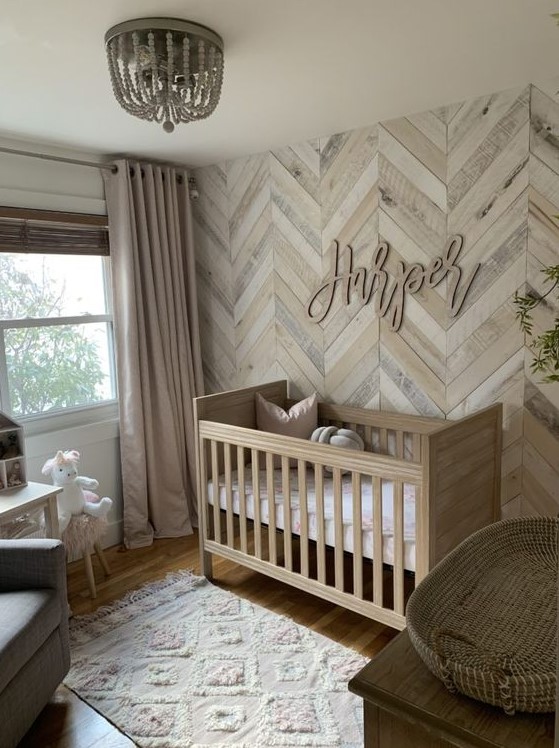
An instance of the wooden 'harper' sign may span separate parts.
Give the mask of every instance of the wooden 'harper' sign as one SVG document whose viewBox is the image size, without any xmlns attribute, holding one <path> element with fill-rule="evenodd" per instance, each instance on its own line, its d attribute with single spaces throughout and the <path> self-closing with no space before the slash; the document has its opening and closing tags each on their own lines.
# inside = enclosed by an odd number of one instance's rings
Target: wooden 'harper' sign
<svg viewBox="0 0 559 748">
<path fill-rule="evenodd" d="M 379 317 L 387 317 L 392 331 L 398 331 L 402 323 L 406 293 L 415 294 L 424 286 L 434 288 L 448 276 L 448 288 L 447 305 L 449 314 L 452 318 L 458 314 L 480 266 L 479 262 L 471 269 L 469 275 L 462 280 L 462 270 L 456 263 L 463 245 L 463 237 L 455 234 L 448 241 L 442 256 L 433 258 L 426 268 L 416 262 L 410 265 L 398 261 L 392 285 L 389 284 L 389 274 L 384 268 L 390 248 L 388 242 L 381 242 L 374 253 L 371 268 L 353 268 L 353 249 L 349 244 L 344 248 L 348 253 L 347 269 L 344 273 L 340 268 L 341 252 L 337 239 L 333 241 L 331 246 L 335 252 L 334 272 L 316 292 L 307 304 L 307 314 L 312 321 L 319 323 L 325 319 L 331 310 L 337 288 L 341 286 L 342 300 L 347 306 L 351 303 L 353 294 L 357 293 L 364 305 L 369 303 L 375 294 L 375 311 Z"/>
</svg>

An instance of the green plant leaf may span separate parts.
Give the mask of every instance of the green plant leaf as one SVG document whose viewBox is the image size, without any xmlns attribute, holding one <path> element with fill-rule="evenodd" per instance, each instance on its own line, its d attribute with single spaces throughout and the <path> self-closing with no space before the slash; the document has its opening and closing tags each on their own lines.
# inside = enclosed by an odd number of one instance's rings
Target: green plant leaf
<svg viewBox="0 0 559 748">
<path fill-rule="evenodd" d="M 544 375 L 543 382 L 552 382 L 559 381 L 559 350 L 559 317 L 555 316 L 554 326 L 540 335 L 532 338 L 530 345 L 534 355 L 531 365 L 532 372 Z M 532 313 L 534 309 L 542 303 L 549 305 L 548 297 L 559 286 L 559 265 L 546 266 L 542 271 L 546 277 L 546 282 L 551 282 L 551 287 L 541 296 L 530 293 L 524 296 L 515 293 L 513 301 L 516 307 L 516 314 L 521 330 L 531 338 L 533 334 L 533 322 Z M 557 309 L 557 304 L 552 305 Z"/>
</svg>

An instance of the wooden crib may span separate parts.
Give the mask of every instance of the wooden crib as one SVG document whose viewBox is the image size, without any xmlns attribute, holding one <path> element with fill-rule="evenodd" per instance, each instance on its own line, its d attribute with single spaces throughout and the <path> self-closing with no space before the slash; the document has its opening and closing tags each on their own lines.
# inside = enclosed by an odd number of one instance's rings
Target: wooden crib
<svg viewBox="0 0 559 748">
<path fill-rule="evenodd" d="M 254 392 L 283 407 L 291 407 L 286 380 L 195 398 L 198 500 L 201 564 L 204 575 L 211 577 L 213 553 L 297 587 L 400 630 L 405 627 L 405 603 L 415 584 L 459 542 L 499 517 L 502 406 L 498 404 L 455 422 L 319 402 L 318 424 L 349 428 L 360 433 L 365 443 L 364 453 L 256 430 Z"/>
</svg>

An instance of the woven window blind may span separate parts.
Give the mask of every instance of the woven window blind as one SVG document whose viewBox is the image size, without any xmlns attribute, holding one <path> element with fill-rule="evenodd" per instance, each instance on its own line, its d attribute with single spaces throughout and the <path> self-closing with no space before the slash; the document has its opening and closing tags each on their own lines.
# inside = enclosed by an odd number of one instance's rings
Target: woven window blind
<svg viewBox="0 0 559 748">
<path fill-rule="evenodd" d="M 107 217 L 100 216 L 0 208 L 0 252 L 15 252 L 59 254 L 109 255 L 109 243 Z"/>
</svg>

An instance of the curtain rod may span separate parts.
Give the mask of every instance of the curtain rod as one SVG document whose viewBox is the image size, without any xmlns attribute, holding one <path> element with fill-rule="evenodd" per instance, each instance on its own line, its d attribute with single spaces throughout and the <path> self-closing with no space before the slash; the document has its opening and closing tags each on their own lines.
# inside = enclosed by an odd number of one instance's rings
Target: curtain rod
<svg viewBox="0 0 559 748">
<path fill-rule="evenodd" d="M 33 152 L 9 148 L 0 146 L 0 153 L 3 153 L 59 162 L 88 167 L 92 167 L 105 170 L 109 170 L 115 175 L 118 171 L 118 166 L 113 163 L 94 162 Z M 190 195 L 193 200 L 199 197 L 195 177 L 189 176 L 188 181 L 191 191 Z"/>
<path fill-rule="evenodd" d="M 51 155 L 9 148 L 0 146 L 0 152 L 9 154 L 29 157 L 66 163 L 83 166 L 109 170 L 115 173 L 119 170 L 116 164 L 108 163 L 100 163 Z"/>
</svg>

